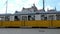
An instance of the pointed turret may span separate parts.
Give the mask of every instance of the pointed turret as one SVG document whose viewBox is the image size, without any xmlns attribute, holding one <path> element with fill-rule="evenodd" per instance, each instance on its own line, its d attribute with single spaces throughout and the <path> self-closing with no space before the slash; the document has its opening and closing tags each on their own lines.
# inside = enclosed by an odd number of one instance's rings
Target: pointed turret
<svg viewBox="0 0 60 34">
<path fill-rule="evenodd" d="M 45 4 L 44 0 L 43 1 L 43 11 L 45 11 L 45 7 L 44 2 Z"/>
<path fill-rule="evenodd" d="M 37 8 L 34 3 L 32 7 L 34 10 L 35 11 L 37 11 Z"/>
<path fill-rule="evenodd" d="M 55 10 L 56 12 L 56 8 L 55 6 Z"/>
</svg>

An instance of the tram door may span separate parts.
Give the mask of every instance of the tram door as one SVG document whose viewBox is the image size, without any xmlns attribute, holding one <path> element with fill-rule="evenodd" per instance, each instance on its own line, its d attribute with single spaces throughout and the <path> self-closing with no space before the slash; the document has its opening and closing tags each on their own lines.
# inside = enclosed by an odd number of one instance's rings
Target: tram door
<svg viewBox="0 0 60 34">
<path fill-rule="evenodd" d="M 19 20 L 18 16 L 15 16 L 15 20 L 18 21 Z"/>
</svg>

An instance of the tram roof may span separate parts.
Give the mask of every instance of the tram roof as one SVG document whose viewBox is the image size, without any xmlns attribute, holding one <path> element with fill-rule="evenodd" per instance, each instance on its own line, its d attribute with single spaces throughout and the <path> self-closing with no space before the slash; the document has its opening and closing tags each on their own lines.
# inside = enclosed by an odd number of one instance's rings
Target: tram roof
<svg viewBox="0 0 60 34">
<path fill-rule="evenodd" d="M 60 14 L 60 10 L 59 12 L 36 12 L 24 13 L 23 12 L 12 14 L 0 14 L 0 16 L 5 16 L 16 15 L 30 15 L 41 14 Z"/>
</svg>

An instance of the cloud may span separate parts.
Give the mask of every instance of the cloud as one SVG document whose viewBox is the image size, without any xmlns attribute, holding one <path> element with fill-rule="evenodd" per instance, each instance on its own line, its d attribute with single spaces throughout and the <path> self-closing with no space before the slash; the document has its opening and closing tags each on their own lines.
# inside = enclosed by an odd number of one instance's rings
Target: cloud
<svg viewBox="0 0 60 34">
<path fill-rule="evenodd" d="M 33 5 L 33 3 L 38 4 L 39 0 L 8 0 L 8 6 L 7 7 L 8 7 L 8 14 L 9 12 L 12 13 L 13 10 L 13 14 L 16 10 L 21 11 L 22 8 L 24 7 L 28 8 L 28 7 L 31 7 Z M 6 0 L 0 0 L 0 3 L 2 3 L 2 5 L 0 4 L 1 6 L 5 6 L 3 8 L 0 8 L 0 13 L 1 13 L 1 11 L 4 11 L 2 13 L 5 12 L 6 9 L 6 3 L 5 2 L 6 2 Z M 5 5 L 4 4 L 5 4 Z"/>
<path fill-rule="evenodd" d="M 22 6 L 27 8 L 32 6 L 34 2 L 36 4 L 37 4 L 39 0 L 28 0 L 26 1 L 27 0 L 21 2 L 22 4 L 21 3 Z"/>
<path fill-rule="evenodd" d="M 14 7 L 18 9 L 15 10 L 20 10 L 20 12 L 23 7 L 28 8 L 32 6 L 34 4 L 32 3 L 38 4 L 39 0 L 15 0 L 16 4 L 13 4 L 16 6 Z"/>
<path fill-rule="evenodd" d="M 17 9 L 17 11 L 21 11 L 23 7 L 28 8 L 32 6 L 34 2 L 35 4 L 36 5 L 38 9 L 42 9 L 42 5 L 41 7 L 39 3 L 40 0 L 9 0 L 8 3 L 8 13 L 14 13 Z M 6 7 L 3 7 L 4 8 L 0 8 L 0 13 L 5 13 L 6 11 L 5 12 Z M 47 8 L 52 9 L 54 8 L 52 7 L 48 5 L 48 6 L 45 7 L 45 10 L 47 10 Z M 4 3 L 3 4 L 7 1 L 5 0 L 6 1 L 2 0 L 4 1 L 0 1 Z M 6 4 L 4 5 L 5 6 L 6 6 Z M 1 12 L 2 11 L 4 12 Z"/>
<path fill-rule="evenodd" d="M 6 12 L 6 8 L 5 7 L 0 9 L 0 14 L 4 13 L 5 14 Z"/>
<path fill-rule="evenodd" d="M 57 3 L 60 7 L 60 2 L 58 3 Z"/>
<path fill-rule="evenodd" d="M 55 8 L 49 5 L 47 6 L 45 6 L 45 11 L 50 10 Z M 43 9 L 43 7 L 41 6 L 37 6 L 38 10 Z"/>
<path fill-rule="evenodd" d="M 48 6 L 45 7 L 45 9 L 46 11 L 51 9 L 55 9 L 53 7 L 48 5 Z"/>
</svg>

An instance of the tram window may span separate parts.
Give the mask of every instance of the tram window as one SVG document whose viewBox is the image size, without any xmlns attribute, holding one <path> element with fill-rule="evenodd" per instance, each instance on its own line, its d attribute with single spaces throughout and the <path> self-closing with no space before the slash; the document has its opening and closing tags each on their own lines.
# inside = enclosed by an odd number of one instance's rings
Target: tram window
<svg viewBox="0 0 60 34">
<path fill-rule="evenodd" d="M 31 16 L 28 16 L 28 20 L 31 20 Z"/>
<path fill-rule="evenodd" d="M 9 16 L 6 16 L 5 19 L 7 21 L 9 21 Z"/>
<path fill-rule="evenodd" d="M 60 20 L 60 15 L 57 15 L 56 18 L 58 20 Z"/>
<path fill-rule="evenodd" d="M 41 17 L 44 17 L 44 15 L 41 15 Z"/>
<path fill-rule="evenodd" d="M 50 17 L 49 15 L 49 20 L 54 20 L 54 18 L 52 14 Z"/>
<path fill-rule="evenodd" d="M 27 20 L 27 16 L 22 16 L 22 20 Z"/>
<path fill-rule="evenodd" d="M 44 20 L 47 20 L 47 17 L 44 17 Z"/>
<path fill-rule="evenodd" d="M 19 20 L 18 16 L 15 16 L 15 20 Z"/>
<path fill-rule="evenodd" d="M 33 20 L 35 20 L 34 16 L 32 19 Z"/>
<path fill-rule="evenodd" d="M 44 20 L 44 15 L 41 15 L 41 20 Z"/>
<path fill-rule="evenodd" d="M 1 22 L 1 17 L 0 20 Z"/>
</svg>

